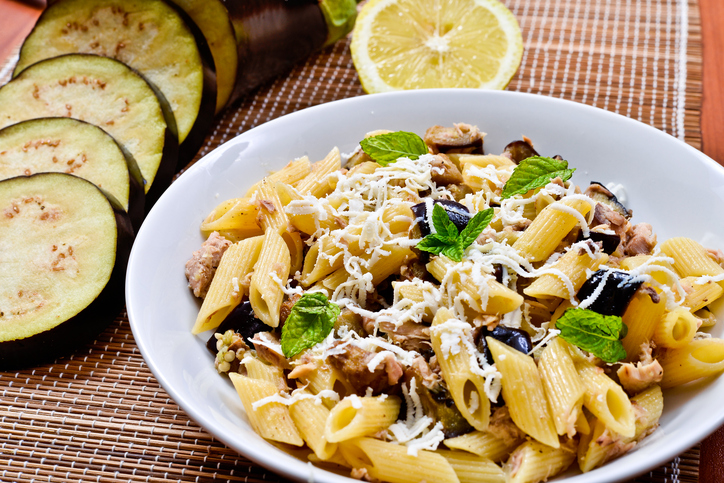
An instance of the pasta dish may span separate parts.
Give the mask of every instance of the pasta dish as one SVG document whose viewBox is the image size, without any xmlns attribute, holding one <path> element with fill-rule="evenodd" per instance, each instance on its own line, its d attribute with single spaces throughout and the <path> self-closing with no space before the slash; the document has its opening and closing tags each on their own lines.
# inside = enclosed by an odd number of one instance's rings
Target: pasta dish
<svg viewBox="0 0 724 483">
<path fill-rule="evenodd" d="M 724 372 L 724 341 L 701 330 L 717 323 L 708 306 L 724 294 L 724 254 L 681 236 L 660 242 L 649 223 L 634 224 L 622 187 L 595 182 L 582 188 L 569 181 L 576 169 L 560 156 L 541 156 L 528 138 L 511 142 L 500 155 L 483 153 L 484 135 L 476 126 L 460 123 L 450 127 L 432 126 L 422 138 L 412 132 L 369 132 L 352 154 L 342 154 L 336 147 L 321 161 L 299 158 L 254 184 L 243 197 L 222 201 L 202 223 L 201 230 L 206 240 L 185 265 L 192 294 L 203 299 L 192 333 L 212 333 L 207 344 L 217 370 L 233 382 L 252 429 L 270 442 L 309 449 L 309 461 L 364 481 L 401 482 L 540 482 L 576 465 L 585 473 L 631 450 L 656 429 L 663 409 L 663 390 Z"/>
</svg>

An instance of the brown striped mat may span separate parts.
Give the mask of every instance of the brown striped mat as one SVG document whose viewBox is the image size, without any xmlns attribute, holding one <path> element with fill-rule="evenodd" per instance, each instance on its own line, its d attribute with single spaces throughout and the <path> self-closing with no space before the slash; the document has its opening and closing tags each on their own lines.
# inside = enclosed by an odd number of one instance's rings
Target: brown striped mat
<svg viewBox="0 0 724 483">
<path fill-rule="evenodd" d="M 91 345 L 51 365 L 13 373 L 0 373 L 0 482 L 139 481 L 242 481 L 246 482 L 285 481 L 228 449 L 188 418 L 158 384 L 136 347 L 125 312 Z M 607 109 L 645 122 L 700 148 L 701 69 L 701 36 L 697 0 L 505 0 L 519 21 L 525 42 L 524 62 L 508 89 L 565 98 Z M 349 41 L 340 41 L 261 89 L 249 95 L 223 113 L 202 148 L 199 157 L 246 130 L 287 113 L 321 103 L 363 94 L 349 55 Z M 699 450 L 695 447 L 655 471 L 633 480 L 642 483 L 698 482 Z M 15 57 L 0 63 L 0 84 L 9 78 Z"/>
</svg>

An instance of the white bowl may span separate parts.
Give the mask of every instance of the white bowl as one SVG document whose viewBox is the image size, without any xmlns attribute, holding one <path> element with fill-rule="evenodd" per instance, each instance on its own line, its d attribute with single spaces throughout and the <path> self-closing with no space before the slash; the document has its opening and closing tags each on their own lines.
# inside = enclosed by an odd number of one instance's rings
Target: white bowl
<svg viewBox="0 0 724 483">
<path fill-rule="evenodd" d="M 344 153 L 353 151 L 365 133 L 377 129 L 404 130 L 423 134 L 427 127 L 462 122 L 475 124 L 489 135 L 485 138 L 485 152 L 499 154 L 508 142 L 528 135 L 542 155 L 560 154 L 577 170 L 572 181 L 585 186 L 591 181 L 623 183 L 628 195 L 626 205 L 634 211 L 634 222 L 650 222 L 661 241 L 674 236 L 689 236 L 711 247 L 724 248 L 724 169 L 695 149 L 651 127 L 609 112 L 560 99 L 509 92 L 473 90 L 425 90 L 365 96 L 329 103 L 293 113 L 250 130 L 212 151 L 173 183 L 150 212 L 138 234 L 129 263 L 126 292 L 128 314 L 135 339 L 149 367 L 173 399 L 196 421 L 215 437 L 257 463 L 294 480 L 330 483 L 355 481 L 309 465 L 263 440 L 250 428 L 237 394 L 228 380 L 218 375 L 205 345 L 208 334 L 196 337 L 189 333 L 200 305 L 187 288 L 183 264 L 202 243 L 199 224 L 221 200 L 242 196 L 253 183 L 297 157 L 308 154 L 311 160 L 321 159 L 335 145 Z M 724 423 L 724 377 L 666 392 L 661 427 L 634 451 L 584 476 L 573 470 L 558 478 L 570 483 L 612 482 L 627 479 L 665 463 L 697 443 Z M 714 312 L 724 318 L 724 308 L 720 302 Z M 721 325 L 710 332 L 721 337 Z"/>
</svg>

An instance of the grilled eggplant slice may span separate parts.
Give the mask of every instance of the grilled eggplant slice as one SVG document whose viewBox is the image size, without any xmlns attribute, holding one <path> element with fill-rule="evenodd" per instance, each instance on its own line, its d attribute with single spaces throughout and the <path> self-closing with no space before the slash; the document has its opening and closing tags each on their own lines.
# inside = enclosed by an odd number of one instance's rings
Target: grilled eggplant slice
<svg viewBox="0 0 724 483">
<path fill-rule="evenodd" d="M 228 11 L 221 0 L 171 0 L 185 11 L 201 31 L 205 38 L 213 58 L 216 72 L 216 85 L 217 89 L 216 106 L 216 113 L 220 112 L 226 105 L 230 98 L 233 91 L 236 78 L 238 61 L 234 29 L 230 19 Z"/>
<path fill-rule="evenodd" d="M 129 215 L 136 230 L 140 227 L 144 213 L 143 179 L 135 161 L 130 155 L 124 152 L 111 136 L 97 126 L 69 118 L 43 118 L 20 122 L 0 130 L 0 180 L 22 175 L 29 175 L 41 172 L 63 172 L 75 175 L 91 181 L 115 199 Z"/>
<path fill-rule="evenodd" d="M 181 144 L 182 162 L 188 161 L 195 155 L 212 123 L 216 102 L 216 84 L 212 58 L 203 36 L 195 25 L 190 22 L 197 31 L 197 37 L 178 10 L 161 0 L 58 0 L 46 9 L 23 44 L 14 74 L 17 75 L 29 66 L 41 60 L 69 53 L 90 53 L 115 58 L 136 70 L 161 91 L 173 110 Z"/>
<path fill-rule="evenodd" d="M 604 315 L 622 316 L 634 295 L 641 287 L 643 282 L 639 277 L 626 272 L 614 271 L 609 271 L 602 269 L 595 272 L 586 280 L 577 293 L 577 297 L 581 302 L 592 295 L 599 287 L 602 283 L 601 291 L 593 303 L 588 306 L 588 309 Z"/>
<path fill-rule="evenodd" d="M 70 54 L 39 62 L 26 69 L 17 77 L 0 89 L 0 128 L 26 120 L 44 117 L 71 117 L 97 125 L 113 136 L 115 140 L 134 157 L 145 180 L 146 206 L 150 206 L 170 183 L 177 162 L 178 146 L 173 115 L 164 99 L 141 76 L 119 61 L 91 54 Z"/>
<path fill-rule="evenodd" d="M 113 207 L 111 202 L 95 185 L 81 178 L 66 173 L 42 173 L 27 177 L 23 176 L 0 181 L 0 231 L 2 268 L 0 275 L 0 370 L 32 366 L 53 360 L 95 337 L 123 309 L 125 271 L 132 241 L 132 230 L 127 212 Z"/>
</svg>

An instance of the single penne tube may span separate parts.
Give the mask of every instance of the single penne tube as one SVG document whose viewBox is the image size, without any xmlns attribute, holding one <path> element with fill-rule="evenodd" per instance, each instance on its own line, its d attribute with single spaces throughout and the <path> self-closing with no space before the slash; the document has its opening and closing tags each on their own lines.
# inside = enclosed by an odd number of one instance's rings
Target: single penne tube
<svg viewBox="0 0 724 483">
<path fill-rule="evenodd" d="M 661 387 L 664 389 L 677 386 L 720 373 L 724 371 L 724 340 L 717 338 L 695 339 L 685 346 L 677 349 L 668 350 L 658 359 L 664 371 Z"/>
<path fill-rule="evenodd" d="M 278 394 L 278 390 L 272 382 L 254 379 L 230 371 L 229 376 L 241 400 L 251 426 L 259 435 L 266 439 L 301 447 L 304 443 L 289 413 L 288 407 L 278 401 L 254 406 L 261 400 Z"/>
<path fill-rule="evenodd" d="M 279 391 L 288 391 L 289 388 L 282 368 L 268 364 L 254 357 L 245 359 L 244 366 L 247 372 L 247 376 L 253 379 L 265 381 L 273 384 L 277 387 Z"/>
<path fill-rule="evenodd" d="M 338 148 L 334 147 L 325 158 L 313 164 L 310 173 L 300 181 L 296 187 L 301 194 L 311 194 L 317 198 L 321 198 L 330 192 L 333 189 L 327 181 L 327 177 L 332 173 L 341 169 L 341 156 Z"/>
<path fill-rule="evenodd" d="M 359 247 L 359 236 L 362 230 L 358 228 L 350 228 L 347 233 L 351 236 L 337 243 L 334 237 L 330 235 L 326 235 L 319 238 L 309 249 L 304 259 L 304 263 L 302 269 L 300 283 L 305 287 L 309 286 L 329 275 L 342 267 L 344 262 L 344 252 L 345 250 L 354 255 L 360 255 L 362 252 Z"/>
<path fill-rule="evenodd" d="M 694 314 L 700 322 L 700 327 L 711 327 L 717 324 L 717 317 L 710 310 L 706 309 L 701 309 Z"/>
<path fill-rule="evenodd" d="M 322 205 L 322 213 L 318 212 L 318 200 L 310 201 L 303 196 L 291 186 L 281 182 L 277 182 L 274 186 L 280 201 L 283 206 L 291 224 L 294 228 L 302 233 L 309 235 L 313 235 L 318 229 L 333 230 L 341 228 L 338 217 L 335 216 L 330 205 L 326 204 Z M 292 202 L 298 202 L 294 205 L 291 205 Z"/>
<path fill-rule="evenodd" d="M 632 437 L 635 432 L 635 415 L 630 400 L 620 385 L 607 376 L 601 368 L 582 358 L 574 358 L 574 364 L 585 389 L 583 405 L 609 428 L 625 437 Z"/>
<path fill-rule="evenodd" d="M 470 275 L 470 270 L 463 270 L 451 276 L 458 292 L 462 291 L 479 303 L 483 314 L 504 314 L 514 311 L 522 305 L 524 297 L 496 281 L 492 275 L 485 276 L 485 285 L 479 286 L 475 283 Z M 446 257 L 439 256 L 433 258 L 426 266 L 429 273 L 439 281 L 443 281 L 449 270 L 454 267 L 454 263 Z"/>
<path fill-rule="evenodd" d="M 539 298 L 548 297 L 556 297 L 567 299 L 576 294 L 586 280 L 588 271 L 595 272 L 600 266 L 608 261 L 608 255 L 600 251 L 595 244 L 590 244 L 592 256 L 584 248 L 572 249 L 567 252 L 549 268 L 557 273 L 547 273 L 540 276 L 530 285 L 523 290 L 527 296 Z M 568 292 L 572 288 L 572 293 Z"/>
<path fill-rule="evenodd" d="M 662 269 L 648 269 L 647 272 L 659 283 L 665 285 L 669 285 L 671 282 L 669 274 L 676 274 L 676 272 L 671 264 L 666 259 L 661 258 L 649 264 L 653 267 L 659 267 Z M 624 258 L 620 262 L 620 268 L 624 270 L 631 271 L 641 266 L 653 257 L 649 255 L 638 255 Z"/>
<path fill-rule="evenodd" d="M 649 290 L 645 290 L 639 289 L 632 298 L 622 317 L 622 321 L 628 328 L 627 334 L 622 340 L 622 344 L 627 354 L 626 361 L 630 362 L 638 360 L 641 350 L 642 344 L 649 342 L 652 338 L 654 333 L 665 310 L 665 300 Z"/>
<path fill-rule="evenodd" d="M 263 234 L 263 230 L 258 223 L 257 218 L 259 207 L 249 198 L 235 198 L 223 202 L 216 206 L 213 211 L 209 214 L 200 227 L 202 234 L 207 238 L 212 232 L 217 231 L 220 235 L 229 240 L 235 242 L 242 240 L 246 238 Z"/>
<path fill-rule="evenodd" d="M 451 464 L 441 455 L 431 451 L 419 450 L 416 456 L 408 454 L 407 447 L 402 445 L 382 441 L 370 438 L 357 438 L 339 444 L 339 449 L 346 461 L 354 468 L 365 468 L 372 478 L 391 483 L 408 483 L 412 481 L 425 481 L 439 483 L 460 483 Z"/>
<path fill-rule="evenodd" d="M 408 248 L 393 245 L 385 248 L 390 254 L 378 258 L 369 268 L 363 269 L 363 273 L 368 273 L 372 274 L 371 284 L 377 285 L 391 275 L 398 272 L 405 261 L 415 256 L 413 252 Z M 348 281 L 351 275 L 342 267 L 326 277 L 322 281 L 323 286 L 332 291 L 336 289 L 340 285 Z"/>
<path fill-rule="evenodd" d="M 401 403 L 399 398 L 395 396 L 360 397 L 353 395 L 345 398 L 335 405 L 326 421 L 324 433 L 326 440 L 330 442 L 339 442 L 359 437 L 372 435 L 388 427 L 396 421 L 399 413 Z"/>
<path fill-rule="evenodd" d="M 202 305 L 192 330 L 193 335 L 217 328 L 227 316 L 240 302 L 245 293 L 243 281 L 250 273 L 259 256 L 264 238 L 262 235 L 244 240 L 230 246 L 223 255 Z"/>
<path fill-rule="evenodd" d="M 558 448 L 560 443 L 547 401 L 545 392 L 538 369 L 533 358 L 512 348 L 490 336 L 485 338 L 498 370 L 502 375 L 502 393 L 508 407 L 511 418 L 521 430 L 538 441 L 553 448 Z"/>
<path fill-rule="evenodd" d="M 497 463 L 506 459 L 511 452 L 522 442 L 520 439 L 512 438 L 505 439 L 497 436 L 487 431 L 474 431 L 463 435 L 444 440 L 444 445 L 451 449 L 469 452 L 488 459 Z"/>
<path fill-rule="evenodd" d="M 698 277 L 691 276 L 681 279 L 680 283 L 686 293 L 686 295 L 682 305 L 689 308 L 693 313 L 707 306 L 719 298 L 724 294 L 724 290 L 721 285 L 710 280 L 705 281 L 701 283 Z"/>
<path fill-rule="evenodd" d="M 472 345 L 472 338 L 465 332 L 465 326 L 469 324 L 456 320 L 448 309 L 440 308 L 433 319 L 431 331 L 431 343 L 450 393 L 461 415 L 477 430 L 484 430 L 488 426 L 490 414 L 490 403 L 485 391 L 485 378 L 474 371 L 479 369 L 476 362 L 474 366 L 475 356 L 471 349 Z"/>
<path fill-rule="evenodd" d="M 693 340 L 699 325 L 698 319 L 688 310 L 684 308 L 680 308 L 664 314 L 656 328 L 653 335 L 653 339 L 657 346 L 672 349 L 683 347 Z"/>
<path fill-rule="evenodd" d="M 320 460 L 330 460 L 337 453 L 337 444 L 328 441 L 324 434 L 325 425 L 330 413 L 329 408 L 310 397 L 297 400 L 289 408 L 290 415 L 305 442 Z M 312 394 L 303 389 L 302 394 L 310 395 Z"/>
<path fill-rule="evenodd" d="M 261 182 L 255 194 L 254 201 L 259 206 L 258 216 L 259 222 L 265 233 L 268 229 L 272 229 L 281 235 L 289 230 L 289 220 L 275 188 L 266 178 Z"/>
<path fill-rule="evenodd" d="M 342 398 L 355 393 L 354 389 L 341 372 L 332 366 L 322 362 L 317 362 L 317 368 L 300 378 L 303 383 L 307 385 L 307 389 L 313 394 L 317 395 L 321 393 L 323 394 L 329 391 L 335 393 Z M 326 406 L 331 408 L 339 401 L 324 397 L 323 401 Z"/>
<path fill-rule="evenodd" d="M 661 251 L 668 256 L 674 259 L 673 268 L 683 277 L 715 276 L 724 274 L 724 269 L 711 258 L 704 247 L 700 244 L 692 239 L 683 237 L 675 237 L 667 240 L 660 244 Z"/>
<path fill-rule="evenodd" d="M 565 198 L 560 201 L 549 205 L 538 215 L 512 246 L 524 257 L 531 262 L 546 260 L 553 252 L 563 239 L 591 210 L 591 202 L 577 198 Z"/>
<path fill-rule="evenodd" d="M 517 447 L 503 468 L 506 473 L 506 483 L 535 483 L 546 480 L 566 470 L 576 460 L 576 448 L 575 441 L 571 441 L 567 444 L 554 448 L 536 441 L 530 440 Z"/>
<path fill-rule="evenodd" d="M 398 234 L 403 234 L 406 236 L 415 219 L 415 217 L 409 205 L 407 204 L 396 204 L 385 209 L 382 215 L 382 222 L 386 224 L 393 235 Z"/>
<path fill-rule="evenodd" d="M 594 416 L 588 421 L 592 429 L 589 435 L 585 435 L 580 439 L 577 451 L 577 456 L 579 469 L 584 473 L 589 472 L 604 463 L 612 449 L 612 439 L 619 435 L 614 435 L 607 439 L 602 438 L 607 430 L 606 425 Z"/>
<path fill-rule="evenodd" d="M 296 185 L 301 180 L 309 174 L 311 169 L 311 164 L 307 156 L 304 156 L 289 163 L 282 169 L 273 173 L 265 178 L 263 178 L 273 185 L 279 182 L 292 186 Z M 252 197 L 255 193 L 262 181 L 258 182 L 249 189 L 246 194 L 247 197 Z"/>
<path fill-rule="evenodd" d="M 470 453 L 462 451 L 443 450 L 437 449 L 436 453 L 442 455 L 452 467 L 461 483 L 505 483 L 505 475 L 502 468 L 489 459 Z"/>
<path fill-rule="evenodd" d="M 249 300 L 256 316 L 258 318 L 271 327 L 277 327 L 279 323 L 280 308 L 284 297 L 283 290 L 276 278 L 285 284 L 289 277 L 291 260 L 288 247 L 280 235 L 276 231 L 269 229 L 266 233 L 258 260 L 254 267 L 249 290 Z"/>
<path fill-rule="evenodd" d="M 413 282 L 405 281 L 397 281 L 392 283 L 395 297 L 395 301 L 406 299 L 415 304 L 418 303 L 423 303 L 427 300 L 434 300 L 435 296 L 430 289 L 435 289 L 432 285 L 424 282 L 420 285 Z M 432 322 L 434 315 L 432 307 L 427 306 L 425 310 L 422 320 L 426 322 Z M 425 286 L 431 288 L 426 291 Z"/>
<path fill-rule="evenodd" d="M 504 168 L 510 169 L 511 168 L 515 168 L 516 163 L 506 156 L 489 154 L 487 155 L 460 154 L 453 157 L 449 155 L 451 160 L 455 159 L 460 166 L 471 165 L 481 167 L 493 166 L 497 169 Z"/>
<path fill-rule="evenodd" d="M 576 423 L 582 410 L 583 397 L 585 390 L 579 376 L 569 352 L 566 342 L 559 338 L 554 338 L 544 349 L 540 357 L 538 368 L 548 400 L 556 429 L 557 434 L 573 437 L 576 431 Z"/>
</svg>

